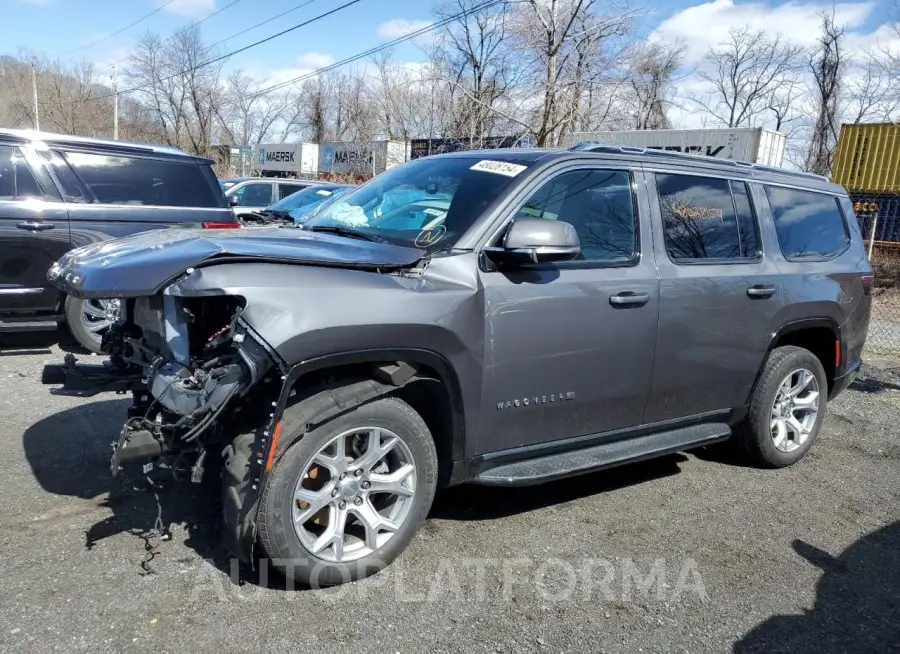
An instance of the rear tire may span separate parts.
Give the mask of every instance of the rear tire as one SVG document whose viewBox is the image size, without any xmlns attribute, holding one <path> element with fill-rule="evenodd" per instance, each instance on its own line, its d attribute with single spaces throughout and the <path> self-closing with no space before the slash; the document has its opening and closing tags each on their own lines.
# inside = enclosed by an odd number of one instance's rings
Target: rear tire
<svg viewBox="0 0 900 654">
<path fill-rule="evenodd" d="M 811 351 L 795 346 L 782 346 L 771 351 L 752 393 L 748 416 L 735 430 L 734 438 L 739 452 L 748 462 L 763 467 L 776 468 L 792 465 L 805 456 L 816 439 L 824 419 L 828 390 L 827 378 L 821 362 Z"/>
<path fill-rule="evenodd" d="M 268 475 L 261 496 L 257 521 L 260 542 L 275 568 L 304 585 L 325 586 L 357 580 L 373 574 L 390 564 L 407 546 L 425 520 L 433 500 L 438 476 L 436 448 L 425 421 L 406 403 L 396 397 L 384 397 L 355 408 L 307 432 L 283 454 Z M 286 439 L 315 420 L 308 420 L 310 404 L 317 405 L 322 398 L 315 396 L 286 409 L 281 438 Z M 389 483 L 397 492 L 386 490 Z"/>
</svg>

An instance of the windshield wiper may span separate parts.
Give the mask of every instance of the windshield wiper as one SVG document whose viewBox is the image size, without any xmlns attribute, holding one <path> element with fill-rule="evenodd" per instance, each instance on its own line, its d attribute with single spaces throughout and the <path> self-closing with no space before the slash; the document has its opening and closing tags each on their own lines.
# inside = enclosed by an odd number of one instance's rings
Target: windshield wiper
<svg viewBox="0 0 900 654">
<path fill-rule="evenodd" d="M 306 228 L 310 231 L 328 233 L 332 233 L 341 236 L 363 240 L 371 242 L 384 242 L 376 236 L 339 226 L 323 225 L 314 225 Z"/>
</svg>

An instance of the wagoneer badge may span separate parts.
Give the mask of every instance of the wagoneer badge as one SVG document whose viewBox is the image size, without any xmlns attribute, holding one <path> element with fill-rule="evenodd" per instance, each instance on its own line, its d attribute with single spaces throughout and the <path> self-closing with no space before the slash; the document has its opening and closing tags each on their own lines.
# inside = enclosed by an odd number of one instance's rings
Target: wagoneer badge
<svg viewBox="0 0 900 654">
<path fill-rule="evenodd" d="M 552 403 L 560 403 L 575 399 L 575 392 L 564 393 L 529 397 L 505 401 L 501 401 L 497 403 L 497 410 L 531 406 Z"/>
</svg>

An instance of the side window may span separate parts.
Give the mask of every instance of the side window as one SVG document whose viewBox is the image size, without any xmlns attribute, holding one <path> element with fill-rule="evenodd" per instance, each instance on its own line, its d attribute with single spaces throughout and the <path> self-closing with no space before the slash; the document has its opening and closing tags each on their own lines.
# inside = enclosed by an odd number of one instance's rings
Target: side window
<svg viewBox="0 0 900 654">
<path fill-rule="evenodd" d="M 110 204 L 216 208 L 221 205 L 202 169 L 191 161 L 185 162 L 136 157 L 105 155 L 73 151 L 65 151 L 65 158 L 93 193 L 99 203 Z"/>
<path fill-rule="evenodd" d="M 0 200 L 15 200 L 31 198 L 42 198 L 43 194 L 30 168 L 18 148 L 4 145 L 0 147 Z"/>
<path fill-rule="evenodd" d="M 272 185 L 268 183 L 251 183 L 243 186 L 234 193 L 234 197 L 238 198 L 237 206 L 267 206 L 272 203 Z"/>
<path fill-rule="evenodd" d="M 283 199 L 284 198 L 290 195 L 306 188 L 306 185 L 296 184 L 288 184 L 278 183 L 279 197 Z"/>
<path fill-rule="evenodd" d="M 674 262 L 690 262 L 694 261 L 756 259 L 759 254 L 759 242 L 754 215 L 745 183 L 713 178 L 684 175 L 657 174 L 656 179 L 668 255 Z"/>
<path fill-rule="evenodd" d="M 65 200 L 71 202 L 85 202 L 88 200 L 84 196 L 84 192 L 81 186 L 70 167 L 59 153 L 55 151 L 41 151 L 40 154 L 43 159 L 50 164 L 62 191 Z"/>
<path fill-rule="evenodd" d="M 638 254 L 637 227 L 630 174 L 624 171 L 588 169 L 568 172 L 554 178 L 543 185 L 526 201 L 517 214 L 516 218 L 539 218 L 564 221 L 573 225 L 580 239 L 581 252 L 577 260 L 617 263 L 631 262 Z"/>
<path fill-rule="evenodd" d="M 825 258 L 835 255 L 847 245 L 849 237 L 844 219 L 839 207 L 837 198 L 826 194 L 767 185 L 765 189 L 772 212 L 781 249 L 786 259 Z"/>
</svg>

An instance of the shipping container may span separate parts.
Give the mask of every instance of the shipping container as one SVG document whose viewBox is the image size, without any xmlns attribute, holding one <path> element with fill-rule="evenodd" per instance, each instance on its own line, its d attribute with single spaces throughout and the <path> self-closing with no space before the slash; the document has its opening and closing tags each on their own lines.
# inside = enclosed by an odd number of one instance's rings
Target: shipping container
<svg viewBox="0 0 900 654">
<path fill-rule="evenodd" d="M 874 224 L 874 238 L 875 242 L 900 243 L 900 194 L 879 194 L 859 193 L 850 191 L 850 198 L 864 238 L 867 240 L 871 238 Z"/>
<path fill-rule="evenodd" d="M 530 137 L 508 136 L 490 136 L 473 139 L 468 137 L 424 139 L 414 139 L 410 141 L 410 158 L 415 159 L 431 155 L 472 150 L 523 147 L 533 147 L 534 139 Z"/>
<path fill-rule="evenodd" d="M 289 173 L 299 177 L 313 177 L 318 173 L 319 145 L 311 143 L 281 143 L 277 144 L 260 144 L 254 148 L 254 162 L 259 170 L 263 173 Z"/>
<path fill-rule="evenodd" d="M 408 142 L 388 141 L 376 141 L 372 142 L 327 142 L 320 145 L 319 152 L 319 173 L 347 174 L 367 178 L 405 162 L 409 157 L 409 146 Z"/>
<path fill-rule="evenodd" d="M 649 130 L 591 132 L 576 132 L 566 139 L 565 148 L 588 142 L 595 142 L 605 144 L 666 150 L 780 167 L 783 163 L 786 141 L 784 133 L 761 128 L 734 128 L 730 129 Z"/>
<path fill-rule="evenodd" d="M 832 179 L 852 192 L 869 193 L 900 193 L 900 125 L 884 123 L 882 124 L 846 124 L 842 125 L 835 155 Z"/>
</svg>

